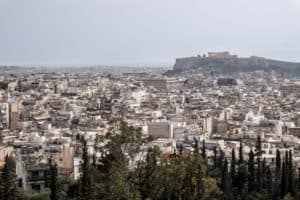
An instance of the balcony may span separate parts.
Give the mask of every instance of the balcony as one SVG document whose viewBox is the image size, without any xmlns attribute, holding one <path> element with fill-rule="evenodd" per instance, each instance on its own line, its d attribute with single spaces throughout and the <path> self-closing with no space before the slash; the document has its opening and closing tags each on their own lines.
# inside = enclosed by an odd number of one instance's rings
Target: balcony
<svg viewBox="0 0 300 200">
<path fill-rule="evenodd" d="M 45 177 L 43 176 L 28 176 L 27 179 L 28 182 L 35 182 L 44 181 L 45 179 Z"/>
</svg>

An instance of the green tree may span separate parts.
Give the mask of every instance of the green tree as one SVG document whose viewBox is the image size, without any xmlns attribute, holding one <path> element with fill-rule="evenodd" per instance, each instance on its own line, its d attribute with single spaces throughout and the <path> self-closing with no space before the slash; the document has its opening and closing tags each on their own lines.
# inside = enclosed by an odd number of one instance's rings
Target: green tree
<svg viewBox="0 0 300 200">
<path fill-rule="evenodd" d="M 228 163 L 226 157 L 224 163 L 223 167 L 222 178 L 221 185 L 223 193 L 223 199 L 226 200 L 231 200 L 233 197 L 232 186 L 232 182 L 230 177 L 228 173 Z"/>
<path fill-rule="evenodd" d="M 248 188 L 249 192 L 251 192 L 255 190 L 255 172 L 254 155 L 252 148 L 249 154 L 248 167 L 248 173 L 249 171 L 248 178 Z"/>
<path fill-rule="evenodd" d="M 202 150 L 201 154 L 203 159 L 206 159 L 206 148 L 205 139 L 203 139 L 202 144 Z"/>
<path fill-rule="evenodd" d="M 256 160 L 257 165 L 255 177 L 255 185 L 256 183 L 255 190 L 258 192 L 260 192 L 262 188 L 262 168 L 261 163 L 259 155 Z"/>
<path fill-rule="evenodd" d="M 273 180 L 272 174 L 269 166 L 267 166 L 266 173 L 266 186 L 265 186 L 267 194 L 271 197 L 272 192 Z"/>
<path fill-rule="evenodd" d="M 203 193 L 201 198 L 198 199 L 202 200 L 219 200 L 221 198 L 221 194 L 222 194 L 219 188 L 218 188 L 216 180 L 210 177 L 206 177 L 202 179 L 204 190 L 203 188 Z"/>
<path fill-rule="evenodd" d="M 288 187 L 288 191 L 291 195 L 295 195 L 295 191 L 294 176 L 293 161 L 293 157 L 292 152 L 293 151 L 289 150 L 288 159 L 288 178 L 289 182 Z"/>
<path fill-rule="evenodd" d="M 140 195 L 138 193 L 142 191 L 146 194 L 148 192 L 141 187 L 140 182 L 144 182 L 147 183 L 147 179 L 144 175 L 151 172 L 145 172 L 145 165 L 138 164 L 138 170 L 134 170 L 137 164 L 134 159 L 141 151 L 141 146 L 146 143 L 148 143 L 152 138 L 143 137 L 141 130 L 129 126 L 126 122 L 117 120 L 113 122 L 115 126 L 120 128 L 119 130 L 110 133 L 107 137 L 109 141 L 105 146 L 99 149 L 103 154 L 100 164 L 96 166 L 96 170 L 93 174 L 93 179 L 95 183 L 95 194 L 97 199 L 130 199 Z M 149 177 L 148 181 L 151 180 L 153 177 Z M 151 160 L 153 158 L 147 157 Z"/>
<path fill-rule="evenodd" d="M 286 194 L 283 198 L 283 200 L 294 200 L 294 199 L 289 192 L 288 194 Z"/>
<path fill-rule="evenodd" d="M 237 188 L 238 198 L 242 198 L 241 199 L 245 198 L 246 194 L 246 189 L 248 173 L 247 168 L 245 164 L 241 164 L 238 166 L 236 180 L 237 184 Z"/>
<path fill-rule="evenodd" d="M 194 150 L 195 155 L 196 154 L 199 154 L 199 143 L 197 138 L 195 137 L 193 138 L 195 143 Z"/>
<path fill-rule="evenodd" d="M 275 180 L 273 186 L 273 199 L 279 199 L 279 198 L 281 195 L 281 154 L 278 148 L 276 151 L 275 169 Z"/>
<path fill-rule="evenodd" d="M 159 175 L 160 176 L 161 175 L 159 166 L 157 164 L 157 160 L 159 156 L 160 152 L 159 148 L 157 147 L 153 147 L 155 148 L 149 148 L 148 151 L 145 161 L 139 163 L 137 169 L 136 168 L 137 178 L 136 185 L 142 200 L 149 199 L 147 198 L 153 199 L 157 199 L 157 194 L 158 196 L 160 189 L 161 191 Z"/>
<path fill-rule="evenodd" d="M 15 163 L 13 158 L 7 155 L 5 158 L 5 162 L 3 167 L 1 171 L 1 192 L 1 199 L 4 200 L 12 200 L 16 199 L 17 194 L 16 189 L 15 180 L 16 176 L 14 171 L 15 169 Z"/>
<path fill-rule="evenodd" d="M 261 137 L 259 136 L 258 135 L 255 147 L 255 152 L 256 156 L 261 156 L 262 154 L 262 146 Z"/>
<path fill-rule="evenodd" d="M 240 140 L 239 153 L 239 164 L 243 164 L 244 163 L 243 154 L 243 147 L 242 140 Z"/>
<path fill-rule="evenodd" d="M 160 169 L 160 175 L 158 187 L 162 188 L 161 189 L 158 194 L 158 198 L 152 198 L 155 199 L 183 199 L 187 196 L 193 197 L 192 181 L 192 171 L 190 170 L 191 166 L 187 163 L 191 162 L 191 158 L 187 157 L 182 157 L 176 158 L 175 157 L 171 158 L 163 159 L 162 162 Z"/>
<path fill-rule="evenodd" d="M 51 191 L 50 195 L 50 199 L 53 200 L 58 200 L 59 189 L 58 182 L 58 176 L 57 167 L 58 166 L 54 165 L 50 162 L 50 193 Z"/>
<path fill-rule="evenodd" d="M 235 187 L 236 187 L 236 163 L 235 150 L 236 149 L 232 148 L 231 158 L 230 173 L 232 182 L 232 186 Z"/>
<path fill-rule="evenodd" d="M 214 168 L 217 168 L 218 162 L 218 156 L 217 147 L 214 147 L 213 152 L 213 162 Z"/>
<path fill-rule="evenodd" d="M 297 200 L 299 200 L 300 198 L 300 171 L 298 168 L 297 172 L 298 170 L 297 184 L 297 189 L 296 187 L 297 191 L 296 194 Z"/>
<path fill-rule="evenodd" d="M 79 182 L 75 181 L 70 181 L 69 185 L 68 183 L 67 186 L 67 194 L 68 198 L 73 199 L 78 198 L 79 196 Z"/>
<path fill-rule="evenodd" d="M 285 160 L 282 164 L 281 179 L 281 196 L 282 198 L 286 195 L 288 191 L 287 190 L 288 188 L 287 183 L 288 185 L 287 181 L 288 177 L 287 179 L 287 168 Z"/>
<path fill-rule="evenodd" d="M 91 167 L 88 155 L 87 148 L 87 143 L 84 139 L 83 141 L 82 158 L 81 173 L 79 189 L 79 199 L 83 200 L 87 200 L 92 198 L 92 182 L 91 171 Z"/>
<path fill-rule="evenodd" d="M 278 148 L 276 151 L 276 180 L 279 181 L 280 179 L 281 165 L 281 154 Z"/>
<path fill-rule="evenodd" d="M 218 172 L 219 176 L 220 176 L 222 172 L 223 166 L 225 155 L 223 151 L 221 150 L 220 149 L 220 154 L 218 158 Z"/>
</svg>

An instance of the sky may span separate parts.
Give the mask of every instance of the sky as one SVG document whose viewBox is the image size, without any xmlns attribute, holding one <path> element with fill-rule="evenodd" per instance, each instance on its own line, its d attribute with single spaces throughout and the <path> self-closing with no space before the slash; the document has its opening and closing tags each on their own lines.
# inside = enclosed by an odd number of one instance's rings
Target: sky
<svg viewBox="0 0 300 200">
<path fill-rule="evenodd" d="M 210 51 L 229 51 L 240 56 L 249 56 L 253 55 L 296 62 L 300 62 L 300 0 L 0 0 L 0 65 L 21 65 L 32 66 L 41 65 L 45 66 L 76 65 L 159 66 L 170 66 L 175 62 L 175 58 L 180 57 L 192 56 Z"/>
</svg>

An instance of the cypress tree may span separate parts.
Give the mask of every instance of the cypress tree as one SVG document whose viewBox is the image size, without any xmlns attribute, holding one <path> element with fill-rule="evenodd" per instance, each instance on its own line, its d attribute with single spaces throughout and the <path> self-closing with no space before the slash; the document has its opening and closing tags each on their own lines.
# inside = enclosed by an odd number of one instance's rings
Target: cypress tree
<svg viewBox="0 0 300 200">
<path fill-rule="evenodd" d="M 223 192 L 223 199 L 226 200 L 231 200 L 233 195 L 232 194 L 232 189 L 231 191 L 232 187 L 230 177 L 228 173 L 228 165 L 227 158 L 225 158 L 225 159 L 222 172 L 222 178 L 221 182 L 222 182 L 221 184 Z"/>
<path fill-rule="evenodd" d="M 255 151 L 256 155 L 257 156 L 261 156 L 262 154 L 262 147 L 261 138 L 259 135 L 257 138 Z"/>
<path fill-rule="evenodd" d="M 284 160 L 285 162 L 287 168 L 289 164 L 289 155 L 287 149 L 285 152 L 285 158 Z"/>
<path fill-rule="evenodd" d="M 91 166 L 90 166 L 88 154 L 87 149 L 87 144 L 85 140 L 83 140 L 83 147 L 82 160 L 82 164 L 81 169 L 82 167 L 82 172 L 80 180 L 79 197 L 79 199 L 84 200 L 92 199 L 91 198 L 92 191 L 91 178 Z"/>
<path fill-rule="evenodd" d="M 96 160 L 96 154 L 94 152 L 92 159 L 93 159 L 92 162 L 92 166 L 95 167 L 96 167 L 97 158 Z"/>
<path fill-rule="evenodd" d="M 243 154 L 243 149 L 242 140 L 240 140 L 239 154 L 239 164 L 243 164 L 244 163 Z"/>
<path fill-rule="evenodd" d="M 255 180 L 256 184 L 256 191 L 259 192 L 261 191 L 262 187 L 262 168 L 261 164 L 260 157 L 257 157 L 257 164 Z"/>
<path fill-rule="evenodd" d="M 50 163 L 50 193 L 51 191 L 50 195 L 50 199 L 53 200 L 58 200 L 58 182 L 57 178 L 58 174 L 57 171 L 57 167 L 56 165 L 52 165 L 52 163 Z"/>
<path fill-rule="evenodd" d="M 282 164 L 281 179 L 281 188 L 280 186 L 281 190 L 281 198 L 282 198 L 287 194 L 287 190 L 285 189 L 287 189 L 287 185 L 286 180 L 287 180 L 286 175 L 286 162 L 283 162 Z"/>
<path fill-rule="evenodd" d="M 193 139 L 194 139 L 195 145 L 194 152 L 197 154 L 199 154 L 199 147 L 198 140 L 195 136 Z"/>
<path fill-rule="evenodd" d="M 223 165 L 224 158 L 225 156 L 223 151 L 221 149 L 220 151 L 220 155 L 218 159 L 218 167 L 219 171 L 218 169 L 219 173 L 220 175 L 222 173 Z"/>
<path fill-rule="evenodd" d="M 282 175 L 281 168 L 282 168 L 281 165 L 281 154 L 278 148 L 276 151 L 275 169 L 275 179 L 273 187 L 273 199 L 279 199 L 281 195 L 281 173 Z"/>
<path fill-rule="evenodd" d="M 294 184 L 294 179 L 293 175 L 294 177 L 293 168 L 293 159 L 292 152 L 293 151 L 289 150 L 288 163 L 288 179 L 289 181 L 288 188 L 289 186 L 288 191 L 289 193 L 293 194 L 295 193 Z"/>
<path fill-rule="evenodd" d="M 272 173 L 270 169 L 270 166 L 266 166 L 265 184 L 265 185 L 263 193 L 264 192 L 263 194 L 265 194 L 265 198 L 263 199 L 276 199 L 280 198 L 280 194 L 276 197 L 272 196 L 275 194 L 272 193 L 273 189 L 272 186 L 273 188 L 273 178 Z M 277 189 L 278 191 L 278 188 Z"/>
<path fill-rule="evenodd" d="M 285 192 L 288 193 L 289 191 L 289 186 L 290 188 L 289 184 L 290 182 L 289 177 L 290 179 L 289 174 L 289 154 L 287 150 L 285 152 L 285 161 L 284 159 L 285 163 L 285 180 L 286 178 L 285 182 L 286 186 L 285 187 Z"/>
<path fill-rule="evenodd" d="M 236 185 L 236 161 L 235 154 L 235 150 L 236 149 L 232 148 L 231 158 L 230 173 L 232 182 L 232 186 L 235 187 Z"/>
<path fill-rule="evenodd" d="M 261 176 L 262 186 L 261 184 L 262 190 L 263 188 L 266 192 L 267 188 L 267 169 L 268 167 L 266 165 L 266 161 L 264 157 L 261 165 Z"/>
<path fill-rule="evenodd" d="M 217 153 L 217 149 L 218 148 L 214 147 L 213 152 L 213 162 L 215 169 L 217 167 L 218 163 L 218 158 L 217 155 L 218 157 Z"/>
<path fill-rule="evenodd" d="M 279 149 L 277 149 L 276 152 L 276 180 L 279 181 L 280 179 L 281 165 L 281 155 Z"/>
<path fill-rule="evenodd" d="M 246 194 L 245 193 L 247 182 L 247 166 L 246 168 L 245 164 L 240 164 L 238 167 L 236 179 L 237 191 L 237 195 L 238 193 L 237 199 L 243 198 L 241 199 L 243 199 Z"/>
<path fill-rule="evenodd" d="M 225 180 L 226 170 L 228 170 L 227 167 L 228 169 L 228 165 L 227 158 L 225 158 L 225 159 L 222 170 L 221 175 L 221 187 L 224 192 L 225 184 Z"/>
<path fill-rule="evenodd" d="M 266 191 L 269 197 L 270 196 L 271 198 L 272 191 L 273 179 L 271 171 L 269 166 L 267 166 L 266 171 Z"/>
<path fill-rule="evenodd" d="M 254 154 L 252 148 L 249 154 L 248 167 L 248 188 L 249 192 L 250 192 L 254 191 L 255 187 L 255 173 L 254 158 Z"/>
<path fill-rule="evenodd" d="M 201 154 L 203 159 L 206 159 L 206 148 L 205 141 L 203 138 L 202 147 L 202 154 Z"/>
<path fill-rule="evenodd" d="M 297 200 L 299 200 L 300 198 L 300 169 L 296 170 L 298 171 L 297 186 L 297 190 L 296 194 L 297 196 Z"/>
</svg>

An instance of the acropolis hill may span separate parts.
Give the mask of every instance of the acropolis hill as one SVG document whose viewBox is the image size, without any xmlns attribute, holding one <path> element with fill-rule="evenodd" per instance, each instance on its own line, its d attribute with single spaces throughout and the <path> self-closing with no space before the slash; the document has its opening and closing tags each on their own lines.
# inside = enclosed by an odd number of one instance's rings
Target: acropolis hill
<svg viewBox="0 0 300 200">
<path fill-rule="evenodd" d="M 236 55 L 232 55 L 228 52 L 210 52 L 206 55 L 200 55 L 193 57 L 180 58 L 176 59 L 173 70 L 167 72 L 172 74 L 179 73 L 185 71 L 185 70 L 196 69 L 200 68 L 209 70 L 218 71 L 223 73 L 244 72 L 248 72 L 260 70 L 267 71 L 271 71 L 273 70 L 284 74 L 290 76 L 300 76 L 300 63 L 296 63 L 276 60 L 253 56 L 251 57 L 239 57 Z"/>
</svg>

